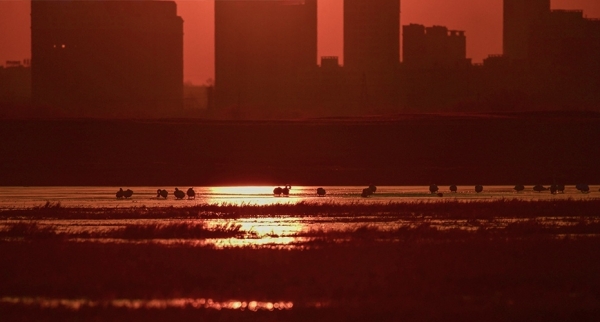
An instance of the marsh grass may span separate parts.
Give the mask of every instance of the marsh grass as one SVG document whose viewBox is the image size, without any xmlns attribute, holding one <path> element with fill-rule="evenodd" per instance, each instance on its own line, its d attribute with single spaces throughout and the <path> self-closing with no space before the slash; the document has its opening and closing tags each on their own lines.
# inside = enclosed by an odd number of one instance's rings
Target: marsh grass
<svg viewBox="0 0 600 322">
<path fill-rule="evenodd" d="M 195 239 L 218 238 L 244 238 L 255 237 L 256 233 L 252 231 L 243 231 L 240 225 L 233 223 L 218 225 L 208 228 L 204 223 L 192 222 L 186 222 L 162 224 L 129 224 L 124 227 L 118 227 L 113 229 L 103 230 L 95 232 L 75 232 L 68 230 L 59 233 L 57 227 L 50 225 L 42 225 L 34 221 L 22 221 L 8 224 L 3 230 L 0 230 L 0 238 L 46 239 L 51 238 L 107 238 L 130 239 Z"/>
<path fill-rule="evenodd" d="M 209 229 L 204 223 L 195 223 L 185 222 L 183 223 L 157 224 L 138 225 L 134 224 L 128 225 L 124 228 L 104 233 L 102 237 L 130 239 L 164 239 L 168 238 L 187 239 L 222 238 L 243 237 L 249 234 L 253 236 L 253 232 L 241 231 L 241 225 L 230 223 L 216 226 Z"/>
<path fill-rule="evenodd" d="M 54 227 L 46 226 L 40 226 L 37 222 L 33 221 L 22 221 L 24 222 L 19 222 L 8 224 L 4 230 L 0 230 L 0 237 L 9 238 L 39 239 L 56 238 L 58 235 Z"/>
<path fill-rule="evenodd" d="M 577 200 L 573 199 L 547 200 L 528 200 L 503 198 L 490 201 L 481 201 L 475 200 L 465 201 L 455 200 L 431 201 L 375 203 L 365 203 L 359 202 L 342 204 L 333 202 L 315 203 L 302 201 L 294 204 L 277 204 L 265 205 L 220 203 L 222 204 L 202 204 L 186 207 L 159 207 L 97 208 L 64 207 L 57 203 L 48 202 L 44 205 L 27 209 L 0 209 L 0 218 L 23 218 L 38 219 L 45 218 L 68 219 L 149 219 L 172 218 L 216 218 L 231 219 L 252 217 L 305 216 L 335 217 L 342 216 L 374 216 L 421 219 L 425 218 L 466 219 L 523 218 L 530 218 L 559 216 L 563 217 L 600 216 L 600 199 Z"/>
</svg>

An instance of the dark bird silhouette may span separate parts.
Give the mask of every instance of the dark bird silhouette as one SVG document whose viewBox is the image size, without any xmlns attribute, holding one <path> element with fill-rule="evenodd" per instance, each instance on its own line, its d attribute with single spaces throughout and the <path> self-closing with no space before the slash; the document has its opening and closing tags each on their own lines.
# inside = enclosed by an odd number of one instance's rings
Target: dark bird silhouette
<svg viewBox="0 0 600 322">
<path fill-rule="evenodd" d="M 371 184 L 370 184 L 368 188 L 371 190 L 372 194 L 373 194 L 377 191 L 377 187 L 375 185 Z"/>
<path fill-rule="evenodd" d="M 565 185 L 563 184 L 558 184 L 557 187 L 558 192 L 564 193 L 565 191 Z"/>
<path fill-rule="evenodd" d="M 457 186 L 455 185 L 451 185 L 449 188 L 451 192 L 456 193 L 457 191 Z"/>
<path fill-rule="evenodd" d="M 281 196 L 282 192 L 283 189 L 281 187 L 278 187 L 274 188 L 273 192 L 274 196 L 278 196 L 277 197 Z"/>
<path fill-rule="evenodd" d="M 433 184 L 429 186 L 429 190 L 431 194 L 438 192 L 439 188 L 438 187 L 436 184 Z"/>
<path fill-rule="evenodd" d="M 282 193 L 284 197 L 289 197 L 289 194 L 291 187 L 290 185 L 285 185 L 285 187 L 281 190 L 281 194 Z"/>
<path fill-rule="evenodd" d="M 533 187 L 533 190 L 539 193 L 542 191 L 546 190 L 546 189 L 543 185 L 537 184 Z"/>
<path fill-rule="evenodd" d="M 196 196 L 195 190 L 194 192 L 193 188 L 189 188 L 186 193 L 188 197 L 188 199 L 195 199 L 195 194 Z"/>
<path fill-rule="evenodd" d="M 117 190 L 116 197 L 118 199 L 120 199 L 124 197 L 124 192 L 122 188 L 120 188 L 118 192 Z"/>
<path fill-rule="evenodd" d="M 324 188 L 320 187 L 318 188 L 317 189 L 317 195 L 321 197 L 326 195 L 326 190 Z"/>
<path fill-rule="evenodd" d="M 552 194 L 556 194 L 558 190 L 558 185 L 554 184 L 552 184 L 549 189 L 551 193 Z"/>
<path fill-rule="evenodd" d="M 175 188 L 174 195 L 178 200 L 184 198 L 186 194 L 183 191 L 178 189 L 179 188 Z"/>
<path fill-rule="evenodd" d="M 440 192 L 438 193 L 437 194 L 438 197 L 443 197 L 443 193 Z"/>
<path fill-rule="evenodd" d="M 369 188 L 364 188 L 362 191 L 361 196 L 366 198 L 367 197 L 373 194 L 372 190 Z"/>
<path fill-rule="evenodd" d="M 131 197 L 133 195 L 133 191 L 129 189 L 128 189 L 124 191 L 123 195 L 126 199 Z"/>
<path fill-rule="evenodd" d="M 158 189 L 157 192 L 157 198 L 164 197 L 162 198 L 166 199 L 168 195 L 168 191 L 163 189 L 164 190 Z"/>
<path fill-rule="evenodd" d="M 477 193 L 481 193 L 483 190 L 483 186 L 481 185 L 477 185 L 475 186 L 475 190 Z"/>
<path fill-rule="evenodd" d="M 520 184 L 518 184 L 513 188 L 516 192 L 520 192 L 525 190 L 525 189 L 524 185 Z"/>
<path fill-rule="evenodd" d="M 581 183 L 576 185 L 576 189 L 583 193 L 589 193 L 590 189 L 588 184 L 581 184 Z"/>
<path fill-rule="evenodd" d="M 367 197 L 375 193 L 377 189 L 377 188 L 375 185 L 371 184 L 366 188 L 364 189 L 363 190 L 361 194 L 362 197 Z"/>
</svg>

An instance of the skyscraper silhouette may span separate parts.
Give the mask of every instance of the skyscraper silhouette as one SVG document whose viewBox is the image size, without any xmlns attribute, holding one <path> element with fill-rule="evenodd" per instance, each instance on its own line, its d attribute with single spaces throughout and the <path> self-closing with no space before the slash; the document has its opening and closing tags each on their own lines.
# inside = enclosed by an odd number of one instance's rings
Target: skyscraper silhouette
<svg viewBox="0 0 600 322">
<path fill-rule="evenodd" d="M 373 107 L 392 106 L 397 105 L 397 101 L 395 84 L 400 58 L 400 0 L 344 0 L 344 67 L 349 78 L 348 82 L 350 87 L 349 92 L 356 95 L 353 101 L 358 102 L 362 111 Z"/>
<path fill-rule="evenodd" d="M 32 93 L 34 104 L 56 106 L 80 114 L 106 114 L 126 111 L 134 116 L 136 112 L 160 112 L 182 108 L 183 100 L 183 20 L 178 16 L 175 2 L 169 1 L 49 1 L 33 0 L 31 6 L 32 72 Z"/>
<path fill-rule="evenodd" d="M 422 25 L 414 24 L 403 26 L 403 63 L 406 68 L 418 68 L 422 69 L 441 68 L 456 68 L 469 66 L 471 61 L 466 59 L 466 37 L 464 31 L 450 30 L 443 26 L 426 27 Z"/>
<path fill-rule="evenodd" d="M 308 98 L 306 94 L 310 76 L 317 67 L 317 7 L 316 0 L 248 1 L 243 0 L 217 1 L 215 3 L 215 86 L 217 107 L 222 108 L 248 107 L 255 108 L 275 108 L 298 107 Z"/>
<path fill-rule="evenodd" d="M 513 60 L 524 60 L 528 58 L 529 47 L 531 39 L 536 27 L 539 26 L 550 12 L 550 0 L 504 0 L 503 7 L 503 52 L 506 57 Z"/>
<path fill-rule="evenodd" d="M 344 0 L 344 66 L 349 69 L 362 71 L 387 69 L 396 67 L 399 63 L 400 47 L 400 0 Z"/>
</svg>

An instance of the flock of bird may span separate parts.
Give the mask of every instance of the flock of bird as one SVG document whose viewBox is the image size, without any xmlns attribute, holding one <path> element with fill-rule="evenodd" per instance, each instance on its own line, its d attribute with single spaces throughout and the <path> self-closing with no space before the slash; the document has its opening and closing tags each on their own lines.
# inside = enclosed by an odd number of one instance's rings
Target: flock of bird
<svg viewBox="0 0 600 322">
<path fill-rule="evenodd" d="M 542 184 L 538 184 L 533 187 L 533 190 L 539 193 L 550 190 L 551 194 L 564 193 L 565 191 L 565 184 L 553 184 L 548 187 L 544 187 Z M 590 191 L 589 185 L 585 184 L 577 184 L 576 189 L 583 193 L 589 193 Z M 434 194 L 434 193 L 441 197 L 443 196 L 443 193 L 439 192 L 439 188 L 436 184 L 432 184 L 429 188 L 430 193 Z M 525 186 L 521 184 L 516 184 L 513 189 L 517 192 L 521 192 L 525 190 Z M 475 185 L 475 193 L 481 193 L 483 190 L 483 185 Z M 453 193 L 457 193 L 458 189 L 456 185 L 452 185 L 448 189 Z"/>
<path fill-rule="evenodd" d="M 190 188 L 185 192 L 175 187 L 173 194 L 177 200 L 182 199 L 186 197 L 186 194 L 188 199 L 195 199 L 196 193 L 193 188 Z M 116 194 L 117 199 L 128 199 L 133 195 L 133 191 L 129 189 L 125 190 L 124 191 L 121 187 Z M 158 199 L 162 198 L 167 199 L 169 192 L 163 189 L 158 189 L 156 198 Z"/>
<path fill-rule="evenodd" d="M 565 184 L 553 184 L 548 187 L 538 184 L 533 187 L 533 190 L 539 193 L 543 191 L 549 191 L 553 194 L 565 192 Z M 189 188 L 186 192 L 175 187 L 173 194 L 177 200 L 184 199 L 187 195 L 187 199 L 195 199 L 196 193 L 193 188 Z M 273 193 L 274 197 L 289 197 L 292 186 L 287 184 L 282 188 L 281 186 L 274 188 Z M 133 191 L 129 189 L 123 190 L 121 187 L 116 194 L 117 199 L 128 199 L 133 195 Z M 361 197 L 367 198 L 372 195 L 377 191 L 377 187 L 372 184 L 362 190 Z M 430 194 L 435 194 L 440 197 L 444 197 L 437 184 L 430 184 L 429 188 Z M 156 199 L 167 199 L 169 192 L 163 189 L 158 189 Z M 585 184 L 577 184 L 576 189 L 583 193 L 589 193 L 590 191 L 589 185 Z M 316 191 L 317 196 L 322 197 L 326 196 L 326 190 L 320 186 Z M 525 190 L 525 185 L 519 184 L 512 188 L 517 192 L 521 192 Z M 481 193 L 484 189 L 482 185 L 475 185 L 474 189 L 476 193 Z M 449 188 L 450 192 L 457 193 L 458 189 L 457 185 L 450 185 Z"/>
</svg>

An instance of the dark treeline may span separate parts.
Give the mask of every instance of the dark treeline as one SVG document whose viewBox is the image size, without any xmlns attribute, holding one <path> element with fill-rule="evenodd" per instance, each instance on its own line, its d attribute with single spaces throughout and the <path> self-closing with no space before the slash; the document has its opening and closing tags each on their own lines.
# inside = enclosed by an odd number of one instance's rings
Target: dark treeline
<svg viewBox="0 0 600 322">
<path fill-rule="evenodd" d="M 592 113 L 534 113 L 455 115 L 404 115 L 384 118 L 318 119 L 299 121 L 112 120 L 94 119 L 56 119 L 0 120 L 0 156 L 0 185 L 190 185 L 265 184 L 320 185 L 362 185 L 372 183 L 379 185 L 468 184 L 568 184 L 600 182 L 600 169 L 597 164 L 600 151 L 594 140 L 600 136 L 600 115 Z"/>
</svg>

